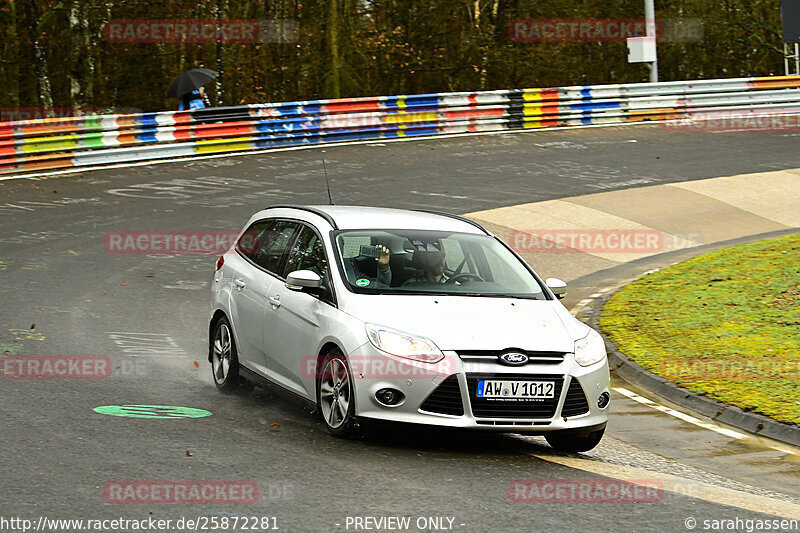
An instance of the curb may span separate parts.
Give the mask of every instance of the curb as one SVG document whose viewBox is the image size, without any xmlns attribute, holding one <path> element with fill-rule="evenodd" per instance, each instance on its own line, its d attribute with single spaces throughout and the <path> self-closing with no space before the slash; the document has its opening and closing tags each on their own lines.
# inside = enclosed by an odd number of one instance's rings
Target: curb
<svg viewBox="0 0 800 533">
<path fill-rule="evenodd" d="M 597 300 L 597 305 L 593 308 L 588 320 L 589 325 L 601 333 L 605 341 L 608 354 L 610 371 L 628 382 L 641 387 L 672 402 L 723 424 L 737 428 L 757 436 L 761 436 L 792 445 L 800 447 L 800 427 L 788 425 L 759 414 L 746 411 L 700 395 L 677 385 L 657 375 L 646 370 L 619 351 L 617 347 L 606 335 L 600 327 L 599 318 L 606 303 L 619 288 Z"/>
</svg>

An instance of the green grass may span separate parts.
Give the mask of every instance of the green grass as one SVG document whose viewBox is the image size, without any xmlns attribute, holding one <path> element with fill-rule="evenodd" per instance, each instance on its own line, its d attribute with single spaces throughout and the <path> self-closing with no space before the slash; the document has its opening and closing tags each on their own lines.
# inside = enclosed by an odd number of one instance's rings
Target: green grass
<svg viewBox="0 0 800 533">
<path fill-rule="evenodd" d="M 697 393 L 746 410 L 761 413 L 781 422 L 800 425 L 800 234 L 737 246 L 706 254 L 648 275 L 621 289 L 605 304 L 600 320 L 601 327 L 622 352 L 644 368 Z"/>
</svg>

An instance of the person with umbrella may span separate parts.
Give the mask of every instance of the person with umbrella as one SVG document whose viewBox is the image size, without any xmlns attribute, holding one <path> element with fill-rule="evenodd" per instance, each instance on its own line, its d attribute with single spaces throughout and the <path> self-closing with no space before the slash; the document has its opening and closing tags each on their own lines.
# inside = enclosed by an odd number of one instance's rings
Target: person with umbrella
<svg viewBox="0 0 800 533">
<path fill-rule="evenodd" d="M 195 68 L 181 74 L 172 84 L 168 92 L 168 97 L 179 98 L 179 110 L 185 110 L 200 109 L 211 106 L 207 96 L 203 90 L 203 85 L 208 82 L 216 79 L 218 73 L 212 70 L 203 68 Z"/>
</svg>

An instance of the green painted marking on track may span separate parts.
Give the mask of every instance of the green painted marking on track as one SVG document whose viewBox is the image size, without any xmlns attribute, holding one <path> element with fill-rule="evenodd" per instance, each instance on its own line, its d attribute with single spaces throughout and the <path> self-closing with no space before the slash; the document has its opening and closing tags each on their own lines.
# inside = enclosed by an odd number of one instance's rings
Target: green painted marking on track
<svg viewBox="0 0 800 533">
<path fill-rule="evenodd" d="M 163 419 L 186 418 L 200 418 L 213 415 L 210 411 L 195 408 L 174 406 L 128 404 L 130 405 L 112 405 L 100 406 L 93 409 L 96 413 L 114 416 L 141 418 L 154 418 Z"/>
</svg>

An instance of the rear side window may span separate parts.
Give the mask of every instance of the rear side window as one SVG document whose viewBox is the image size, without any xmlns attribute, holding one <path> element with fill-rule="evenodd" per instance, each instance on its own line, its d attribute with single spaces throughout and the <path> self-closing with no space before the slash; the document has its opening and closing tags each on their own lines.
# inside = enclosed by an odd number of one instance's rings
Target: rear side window
<svg viewBox="0 0 800 533">
<path fill-rule="evenodd" d="M 271 227 L 274 222 L 271 218 L 266 220 L 261 220 L 254 223 L 242 234 L 236 244 L 236 250 L 243 255 L 253 260 L 259 241 L 266 231 Z"/>
<path fill-rule="evenodd" d="M 252 260 L 259 266 L 274 274 L 279 275 L 281 265 L 288 245 L 299 224 L 295 222 L 287 221 L 277 221 L 269 230 L 261 241 Z"/>
</svg>

